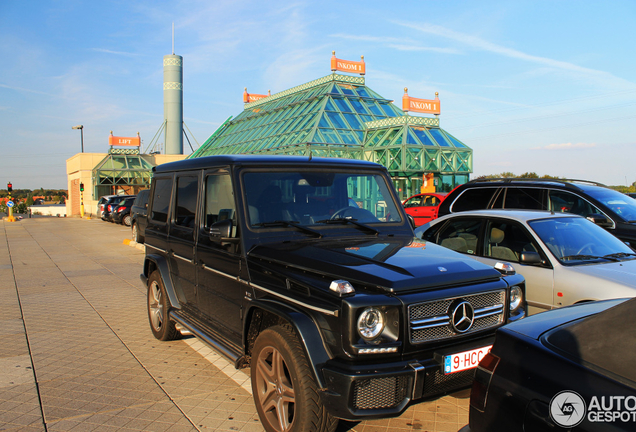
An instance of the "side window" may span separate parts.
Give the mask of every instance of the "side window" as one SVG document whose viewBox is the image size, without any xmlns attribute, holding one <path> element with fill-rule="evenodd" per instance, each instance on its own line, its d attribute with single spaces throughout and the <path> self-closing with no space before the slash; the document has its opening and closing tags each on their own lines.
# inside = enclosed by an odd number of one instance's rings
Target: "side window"
<svg viewBox="0 0 636 432">
<path fill-rule="evenodd" d="M 414 207 L 418 207 L 422 205 L 422 197 L 413 197 L 406 202 L 404 206 L 405 208 Z"/>
<path fill-rule="evenodd" d="M 544 193 L 543 189 L 535 188 L 519 188 L 511 187 L 506 189 L 505 202 L 503 208 L 534 210 L 543 210 L 547 207 L 543 205 L 543 197 Z"/>
<path fill-rule="evenodd" d="M 440 230 L 436 243 L 453 250 L 460 252 L 471 254 L 477 254 L 477 248 L 480 229 L 482 221 L 478 219 L 462 219 L 453 221 Z"/>
<path fill-rule="evenodd" d="M 195 224 L 197 198 L 198 186 L 198 177 L 194 176 L 182 176 L 177 178 L 177 185 L 176 204 L 174 225 L 189 228 L 194 228 Z"/>
<path fill-rule="evenodd" d="M 454 212 L 483 209 L 487 209 L 493 194 L 497 191 L 497 187 L 488 187 L 484 188 L 476 188 L 468 189 L 458 197 L 452 205 L 451 211 Z"/>
<path fill-rule="evenodd" d="M 550 190 L 549 194 L 550 200 L 550 210 L 556 212 L 568 212 L 580 215 L 585 217 L 593 213 L 603 214 L 600 210 L 582 198 L 569 192 L 554 190 Z"/>
<path fill-rule="evenodd" d="M 531 251 L 538 252 L 537 248 L 534 244 L 533 240 L 523 227 L 517 224 L 504 221 L 490 221 L 486 228 L 486 251 L 485 256 L 491 258 L 514 262 L 519 262 L 520 252 Z"/>
<path fill-rule="evenodd" d="M 206 186 L 204 216 L 205 214 L 204 225 L 207 230 L 215 223 L 224 220 L 229 219 L 233 221 L 233 227 L 237 226 L 234 196 L 230 176 L 226 174 L 222 175 L 211 175 L 206 178 Z"/>
<path fill-rule="evenodd" d="M 168 213 L 172 190 L 172 178 L 166 179 L 156 179 L 154 189 L 152 210 L 151 212 L 150 219 L 155 222 L 163 223 L 167 223 L 168 217 Z"/>
</svg>

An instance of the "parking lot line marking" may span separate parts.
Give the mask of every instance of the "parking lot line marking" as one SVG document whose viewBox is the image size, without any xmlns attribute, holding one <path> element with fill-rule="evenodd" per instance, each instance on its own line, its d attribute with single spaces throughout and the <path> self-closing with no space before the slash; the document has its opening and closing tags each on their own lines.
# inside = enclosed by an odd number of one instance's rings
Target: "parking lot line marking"
<svg viewBox="0 0 636 432">
<path fill-rule="evenodd" d="M 190 346 L 190 347 L 215 366 L 229 378 L 231 379 L 244 389 L 251 395 L 252 394 L 251 381 L 249 376 L 242 371 L 237 369 L 227 360 L 221 355 L 217 353 L 195 337 L 182 340 Z"/>
</svg>

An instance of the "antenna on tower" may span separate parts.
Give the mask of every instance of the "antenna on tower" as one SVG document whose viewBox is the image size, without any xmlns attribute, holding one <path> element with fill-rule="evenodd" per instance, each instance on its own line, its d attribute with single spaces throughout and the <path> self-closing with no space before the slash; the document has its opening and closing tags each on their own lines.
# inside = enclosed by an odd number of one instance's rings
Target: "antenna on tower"
<svg viewBox="0 0 636 432">
<path fill-rule="evenodd" d="M 172 55 L 176 54 L 175 53 L 174 46 L 174 21 L 172 24 Z"/>
</svg>

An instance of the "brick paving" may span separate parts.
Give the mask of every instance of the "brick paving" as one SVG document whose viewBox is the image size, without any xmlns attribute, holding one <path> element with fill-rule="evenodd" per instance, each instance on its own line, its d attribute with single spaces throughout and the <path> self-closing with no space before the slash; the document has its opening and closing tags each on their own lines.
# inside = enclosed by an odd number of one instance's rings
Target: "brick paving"
<svg viewBox="0 0 636 432">
<path fill-rule="evenodd" d="M 123 244 L 130 236 L 130 229 L 95 219 L 61 218 L 34 218 L 0 225 L 0 399 L 0 431 L 262 431 L 250 393 L 249 369 L 237 371 L 221 356 L 194 338 L 162 343 L 153 337 L 147 321 L 145 289 L 139 278 L 143 261 L 143 248 Z M 352 423 L 340 422 L 338 432 L 431 431 L 456 431 L 468 422 L 468 391 L 413 405 L 399 418 Z"/>
</svg>

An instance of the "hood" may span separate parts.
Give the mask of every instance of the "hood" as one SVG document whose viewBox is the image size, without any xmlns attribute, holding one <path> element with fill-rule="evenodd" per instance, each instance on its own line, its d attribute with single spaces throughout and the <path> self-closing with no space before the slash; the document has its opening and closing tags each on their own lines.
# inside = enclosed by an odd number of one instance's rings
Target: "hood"
<svg viewBox="0 0 636 432">
<path fill-rule="evenodd" d="M 569 266 L 566 268 L 570 271 L 575 272 L 587 278 L 593 278 L 606 282 L 610 282 L 630 288 L 636 289 L 636 260 L 625 260 L 627 261 L 599 263 L 586 265 Z"/>
<path fill-rule="evenodd" d="M 411 237 L 404 238 L 376 238 L 364 241 L 356 240 L 311 241 L 257 246 L 248 253 L 248 262 L 267 267 L 275 264 L 280 273 L 280 265 L 329 276 L 334 279 L 341 279 L 378 287 L 390 292 L 398 292 L 464 285 L 501 279 L 501 274 L 493 268 L 446 248 Z"/>
</svg>

